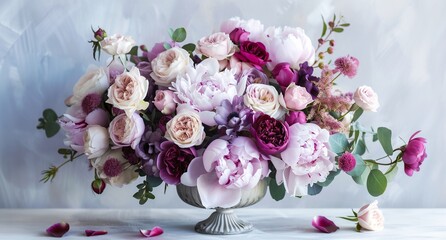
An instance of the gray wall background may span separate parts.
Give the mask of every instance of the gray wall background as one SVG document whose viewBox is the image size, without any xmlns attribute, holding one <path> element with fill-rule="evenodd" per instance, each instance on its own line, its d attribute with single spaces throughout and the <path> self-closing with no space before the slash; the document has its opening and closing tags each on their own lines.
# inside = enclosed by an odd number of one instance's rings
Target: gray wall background
<svg viewBox="0 0 446 240">
<path fill-rule="evenodd" d="M 352 55 L 357 57 L 361 63 L 357 77 L 338 81 L 341 87 L 351 91 L 362 84 L 372 86 L 379 95 L 381 106 L 378 113 L 365 113 L 362 122 L 365 126 L 385 126 L 394 130 L 394 144 L 401 144 L 398 136 L 408 139 L 412 133 L 420 129 L 424 137 L 428 138 L 428 158 L 422 166 L 422 171 L 409 178 L 401 171 L 383 196 L 379 197 L 382 207 L 446 207 L 445 173 L 446 163 L 444 156 L 446 128 L 445 120 L 446 88 L 445 48 L 446 28 L 444 21 L 446 2 L 441 0 L 419 1 L 414 0 L 370 1 L 294 1 L 290 0 L 274 1 L 239 0 L 213 1 L 62 1 L 0 0 L 0 207 L 12 208 L 57 207 L 129 208 L 140 207 L 132 195 L 135 191 L 135 184 L 121 188 L 108 187 L 102 196 L 94 195 L 90 189 L 93 174 L 87 170 L 87 160 L 80 159 L 61 170 L 52 184 L 39 183 L 40 173 L 52 163 L 62 162 L 55 150 L 62 146 L 63 133 L 48 141 L 43 132 L 34 129 L 43 108 L 50 107 L 62 114 L 65 109 L 63 101 L 70 93 L 73 85 L 90 64 L 95 64 L 88 41 L 92 36 L 90 27 L 102 26 L 109 34 L 118 33 L 132 35 L 139 44 L 151 45 L 167 38 L 167 28 L 185 26 L 188 31 L 187 41 L 192 42 L 217 30 L 221 21 L 233 16 L 259 19 L 267 26 L 301 26 L 315 43 L 321 32 L 321 14 L 328 17 L 335 13 L 343 15 L 352 25 L 342 34 L 336 36 L 335 56 Z M 306 197 L 302 199 L 287 198 L 277 203 L 268 196 L 255 207 L 344 207 L 355 208 L 372 200 L 363 186 L 357 185 L 344 174 L 316 197 Z M 165 196 L 160 187 L 156 192 L 158 198 L 142 207 L 187 207 L 177 196 L 174 187 L 169 187 Z M 374 157 L 382 156 L 383 152 L 379 147 L 369 147 Z"/>
</svg>

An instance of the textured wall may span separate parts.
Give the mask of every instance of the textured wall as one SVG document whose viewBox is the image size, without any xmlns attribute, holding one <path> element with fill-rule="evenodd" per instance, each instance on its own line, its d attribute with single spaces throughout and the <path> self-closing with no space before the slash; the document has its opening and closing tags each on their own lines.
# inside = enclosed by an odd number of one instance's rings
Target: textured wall
<svg viewBox="0 0 446 240">
<path fill-rule="evenodd" d="M 131 196 L 136 189 L 134 185 L 121 188 L 108 188 L 101 197 L 93 195 L 89 187 L 93 174 L 87 171 L 87 162 L 81 159 L 61 170 L 52 185 L 39 183 L 40 171 L 61 160 L 56 152 L 57 148 L 62 146 L 63 133 L 48 141 L 35 127 L 42 110 L 49 106 L 61 114 L 64 110 L 63 100 L 70 94 L 73 85 L 93 61 L 88 41 L 91 37 L 90 26 L 101 26 L 110 33 L 120 33 L 132 35 L 138 42 L 150 45 L 167 37 L 167 28 L 185 26 L 190 34 L 187 40 L 193 41 L 216 30 L 222 20 L 235 16 L 260 19 L 265 25 L 286 25 L 303 27 L 315 43 L 321 31 L 320 15 L 331 16 L 334 12 L 345 16 L 352 26 L 337 37 L 336 56 L 350 54 L 357 57 L 361 62 L 358 75 L 354 80 L 346 79 L 338 81 L 345 90 L 353 90 L 360 85 L 371 85 L 380 96 L 381 107 L 377 114 L 367 113 L 363 116 L 363 125 L 386 126 L 394 130 L 394 142 L 400 144 L 399 136 L 407 139 L 415 130 L 423 129 L 422 133 L 429 141 L 427 161 L 422 165 L 422 171 L 410 178 L 400 172 L 385 194 L 378 198 L 385 207 L 446 207 L 445 180 L 441 178 L 446 165 L 442 152 L 444 148 L 446 129 L 444 107 L 446 103 L 446 69 L 444 65 L 444 41 L 446 37 L 446 25 L 443 20 L 446 1 L 406 1 L 400 0 L 384 1 L 256 1 L 170 1 L 83 1 L 12 1 L 0 0 L 0 207 L 139 207 L 138 203 Z M 364 187 L 354 184 L 350 177 L 341 176 L 318 196 L 299 199 L 288 198 L 277 203 L 268 196 L 257 207 L 357 207 L 372 199 Z M 165 196 L 159 188 L 157 201 L 149 203 L 152 207 L 186 207 L 176 195 L 175 189 L 170 187 Z M 380 148 L 371 147 L 371 151 L 377 156 L 383 155 Z"/>
</svg>

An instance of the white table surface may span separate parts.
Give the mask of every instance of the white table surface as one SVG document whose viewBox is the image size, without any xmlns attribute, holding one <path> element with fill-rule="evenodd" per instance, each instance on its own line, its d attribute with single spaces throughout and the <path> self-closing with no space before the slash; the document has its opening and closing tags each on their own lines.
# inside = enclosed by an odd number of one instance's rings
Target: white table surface
<svg viewBox="0 0 446 240">
<path fill-rule="evenodd" d="M 138 233 L 140 228 L 149 229 L 157 225 L 161 226 L 165 231 L 162 235 L 150 239 L 192 239 L 196 240 L 203 239 L 381 239 L 446 239 L 446 209 L 382 209 L 385 217 L 385 229 L 378 232 L 366 231 L 359 233 L 354 230 L 354 224 L 335 217 L 348 215 L 352 213 L 350 209 L 266 209 L 252 208 L 236 210 L 239 217 L 254 224 L 255 229 L 249 233 L 239 235 L 223 236 L 213 236 L 194 233 L 194 224 L 210 215 L 211 210 L 189 208 L 187 209 L 0 209 L 0 239 L 51 239 L 45 232 L 46 228 L 56 222 L 64 221 L 70 223 L 70 230 L 62 239 L 85 239 L 84 230 L 88 229 L 109 231 L 107 235 L 90 237 L 93 239 L 140 239 L 144 238 Z M 311 220 L 314 215 L 323 215 L 334 221 L 340 228 L 337 232 L 329 234 L 319 233 L 311 225 Z"/>
</svg>

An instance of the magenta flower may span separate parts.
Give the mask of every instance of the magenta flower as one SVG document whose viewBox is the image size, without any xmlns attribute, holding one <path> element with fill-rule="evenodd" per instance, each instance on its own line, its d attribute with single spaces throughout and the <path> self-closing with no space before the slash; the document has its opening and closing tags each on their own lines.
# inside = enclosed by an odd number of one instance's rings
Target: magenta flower
<svg viewBox="0 0 446 240">
<path fill-rule="evenodd" d="M 163 234 L 164 230 L 160 227 L 158 226 L 156 226 L 150 230 L 148 230 L 140 229 L 140 232 L 142 236 L 147 237 L 153 237 Z"/>
<path fill-rule="evenodd" d="M 404 148 L 402 157 L 404 164 L 405 169 L 405 173 L 409 176 L 412 176 L 414 171 L 418 171 L 420 170 L 420 166 L 426 157 L 427 157 L 426 148 L 425 146 L 427 142 L 425 138 L 421 137 L 413 138 L 421 131 L 418 131 L 413 134 L 409 140 L 408 144 Z"/>
<path fill-rule="evenodd" d="M 320 231 L 325 233 L 329 233 L 337 231 L 339 228 L 339 227 L 335 225 L 332 221 L 323 216 L 315 216 L 312 221 L 312 226 L 319 230 Z"/>
<path fill-rule="evenodd" d="M 352 78 L 356 75 L 358 66 L 359 66 L 359 60 L 354 57 L 350 56 L 345 56 L 347 57 L 342 57 L 335 60 L 335 66 L 336 66 L 335 70 L 339 71 L 344 75 L 350 78 Z"/>
<path fill-rule="evenodd" d="M 355 168 L 356 164 L 356 160 L 354 156 L 354 155 L 349 152 L 345 152 L 344 154 L 340 156 L 338 160 L 338 164 L 340 169 L 346 172 L 350 172 L 351 171 Z"/>
<path fill-rule="evenodd" d="M 304 112 L 300 111 L 291 111 L 286 115 L 285 120 L 288 124 L 290 126 L 296 123 L 302 124 L 307 122 L 306 120 L 306 116 Z"/>
<path fill-rule="evenodd" d="M 269 116 L 270 115 L 263 114 L 256 119 L 252 125 L 251 129 L 251 133 L 256 141 L 257 146 L 261 152 L 269 155 L 279 153 L 286 149 L 289 141 L 289 130 L 288 123 L 277 120 Z"/>
<path fill-rule="evenodd" d="M 181 148 L 174 143 L 169 141 L 165 141 L 160 144 L 161 151 L 158 155 L 157 160 L 157 167 L 159 170 L 159 175 L 161 179 L 165 182 L 169 184 L 175 185 L 180 183 L 180 178 L 182 174 L 186 171 L 191 161 L 196 157 L 196 153 L 194 148 Z"/>
<path fill-rule="evenodd" d="M 229 38 L 230 36 L 231 41 L 238 45 L 239 44 L 248 40 L 250 33 L 245 30 L 242 28 L 236 28 L 229 33 Z"/>
<path fill-rule="evenodd" d="M 243 62 L 248 62 L 253 64 L 257 69 L 261 69 L 266 63 L 270 61 L 269 58 L 269 53 L 267 52 L 265 47 L 263 43 L 257 42 L 245 41 L 240 44 L 240 52 L 236 52 L 234 55 L 236 58 Z"/>
<path fill-rule="evenodd" d="M 296 81 L 296 73 L 290 68 L 290 64 L 286 62 L 284 62 L 276 65 L 272 71 L 273 72 L 271 72 L 273 76 L 277 81 L 282 88 L 282 90 L 288 87 L 291 83 L 291 82 Z"/>
</svg>

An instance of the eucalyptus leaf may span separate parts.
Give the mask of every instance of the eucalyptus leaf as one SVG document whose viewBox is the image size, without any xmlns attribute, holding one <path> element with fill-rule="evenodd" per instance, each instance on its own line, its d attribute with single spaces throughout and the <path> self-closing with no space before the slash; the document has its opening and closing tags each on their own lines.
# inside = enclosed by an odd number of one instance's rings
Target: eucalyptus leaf
<svg viewBox="0 0 446 240">
<path fill-rule="evenodd" d="M 370 194 L 375 197 L 382 195 L 385 191 L 387 186 L 387 179 L 383 173 L 378 169 L 372 169 L 367 179 L 367 189 Z"/>
<path fill-rule="evenodd" d="M 163 181 L 159 177 L 147 176 L 146 178 L 149 185 L 154 188 L 155 187 L 159 186 Z"/>
<path fill-rule="evenodd" d="M 196 45 L 192 43 L 190 43 L 185 45 L 183 47 L 181 47 L 187 51 L 187 52 L 191 53 L 196 49 Z"/>
<path fill-rule="evenodd" d="M 356 144 L 355 148 L 353 152 L 353 154 L 363 155 L 365 153 L 366 149 L 365 142 L 362 140 L 358 140 Z"/>
<path fill-rule="evenodd" d="M 366 182 L 369 175 L 371 171 L 370 168 L 366 167 L 363 172 L 360 176 L 352 177 L 352 178 L 356 183 L 361 185 L 365 185 Z"/>
<path fill-rule="evenodd" d="M 341 133 L 337 133 L 330 136 L 329 141 L 331 148 L 331 150 L 337 154 L 338 155 L 342 154 L 347 148 L 349 143 L 345 135 Z"/>
<path fill-rule="evenodd" d="M 53 137 L 53 136 L 57 134 L 60 129 L 60 125 L 56 122 L 47 122 L 45 125 L 45 133 L 47 138 Z"/>
<path fill-rule="evenodd" d="M 359 108 L 355 110 L 357 111 L 355 111 L 352 119 L 351 122 L 353 122 L 357 121 L 362 114 L 363 114 L 364 110 L 362 108 L 358 107 Z"/>
<path fill-rule="evenodd" d="M 323 187 L 317 184 L 313 184 L 312 186 L 308 186 L 308 195 L 312 196 L 315 195 L 319 194 L 322 191 Z"/>
<path fill-rule="evenodd" d="M 393 180 L 397 174 L 398 172 L 398 167 L 396 163 L 392 165 L 391 166 L 386 172 L 385 175 L 386 179 L 387 177 L 387 182 L 389 182 L 393 181 Z"/>
<path fill-rule="evenodd" d="M 277 201 L 279 201 L 283 199 L 285 195 L 285 188 L 283 182 L 281 185 L 277 185 L 277 183 L 275 179 L 270 179 L 269 184 L 269 188 L 270 194 L 273 199 Z"/>
<path fill-rule="evenodd" d="M 366 168 L 366 166 L 363 159 L 362 159 L 360 155 L 356 154 L 354 154 L 354 155 L 356 162 L 355 168 L 351 171 L 346 173 L 349 175 L 353 177 L 360 177 L 365 170 Z"/>
<path fill-rule="evenodd" d="M 322 186 L 323 187 L 324 187 L 328 186 L 340 172 L 339 168 L 338 170 L 334 171 L 330 171 L 330 172 L 325 181 L 323 182 L 319 182 L 315 184 Z"/>
<path fill-rule="evenodd" d="M 386 154 L 390 156 L 393 155 L 393 146 L 392 148 L 391 138 L 392 134 L 390 129 L 383 127 L 379 127 L 377 130 L 378 139 L 382 147 Z"/>
<path fill-rule="evenodd" d="M 176 42 L 183 42 L 186 38 L 186 32 L 185 28 L 181 27 L 182 28 L 178 28 L 173 32 L 172 36 L 172 40 Z"/>
<path fill-rule="evenodd" d="M 45 109 L 43 112 L 43 117 L 46 121 L 50 122 L 54 122 L 57 121 L 58 117 L 54 110 L 50 109 Z"/>
<path fill-rule="evenodd" d="M 167 50 L 171 48 L 171 45 L 169 43 L 165 42 L 163 43 L 163 47 Z"/>
</svg>

